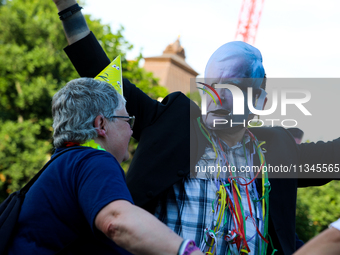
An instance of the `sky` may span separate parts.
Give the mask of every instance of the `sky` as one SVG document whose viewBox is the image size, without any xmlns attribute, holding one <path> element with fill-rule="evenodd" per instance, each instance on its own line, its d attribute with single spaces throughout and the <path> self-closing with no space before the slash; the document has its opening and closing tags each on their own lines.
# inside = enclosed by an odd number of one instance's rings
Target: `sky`
<svg viewBox="0 0 340 255">
<path fill-rule="evenodd" d="M 144 57 L 148 57 L 161 55 L 166 46 L 176 40 L 180 35 L 180 41 L 185 50 L 187 63 L 203 77 L 205 66 L 210 56 L 217 48 L 225 43 L 235 40 L 235 36 L 242 0 L 163 0 L 143 0 L 118 1 L 112 0 L 85 0 L 83 13 L 91 14 L 93 18 L 101 19 L 103 24 L 109 24 L 114 32 L 122 25 L 125 29 L 123 36 L 134 45 L 134 49 L 126 55 L 128 59 L 134 59 L 141 51 Z M 339 28 L 340 24 L 340 0 L 265 0 L 262 14 L 254 46 L 262 52 L 264 66 L 268 78 L 339 78 L 340 42 Z M 319 128 L 313 127 L 305 131 L 305 138 L 313 141 L 318 139 L 327 140 L 338 137 L 340 132 L 334 131 L 336 126 L 340 121 L 323 123 L 324 132 L 320 133 Z M 332 84 L 332 95 L 340 93 L 340 85 L 339 89 Z M 314 93 L 312 97 L 315 103 L 318 97 Z M 321 107 L 327 102 L 320 102 Z"/>
</svg>

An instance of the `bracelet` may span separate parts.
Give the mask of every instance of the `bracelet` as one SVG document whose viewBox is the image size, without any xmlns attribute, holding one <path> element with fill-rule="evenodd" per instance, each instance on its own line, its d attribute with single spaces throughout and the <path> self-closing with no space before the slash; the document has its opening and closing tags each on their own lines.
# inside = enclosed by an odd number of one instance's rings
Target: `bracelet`
<svg viewBox="0 0 340 255">
<path fill-rule="evenodd" d="M 187 247 L 189 246 L 187 246 L 183 254 L 184 255 L 189 255 L 193 252 L 197 250 L 199 250 L 199 248 L 198 247 L 194 245 L 194 246 Z"/>
<path fill-rule="evenodd" d="M 196 246 L 194 241 L 193 240 L 185 239 L 187 240 L 183 240 L 179 248 L 177 255 L 189 255 L 194 251 L 198 250 L 200 249 Z"/>
<path fill-rule="evenodd" d="M 64 20 L 69 17 L 73 15 L 75 13 L 79 11 L 84 8 L 82 8 L 77 4 L 79 3 L 75 4 L 58 13 L 60 20 Z"/>
</svg>

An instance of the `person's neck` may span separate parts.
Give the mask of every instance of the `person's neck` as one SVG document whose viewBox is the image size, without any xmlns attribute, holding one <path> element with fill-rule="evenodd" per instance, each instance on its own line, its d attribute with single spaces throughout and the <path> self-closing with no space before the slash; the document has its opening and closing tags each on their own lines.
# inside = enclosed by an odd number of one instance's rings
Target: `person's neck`
<svg viewBox="0 0 340 255">
<path fill-rule="evenodd" d="M 246 129 L 247 128 L 242 128 L 242 129 L 238 131 L 235 133 L 230 134 L 230 133 L 225 132 L 225 130 L 215 130 L 216 135 L 222 140 L 230 147 L 236 146 L 235 145 L 239 142 L 241 142 L 245 133 Z"/>
</svg>

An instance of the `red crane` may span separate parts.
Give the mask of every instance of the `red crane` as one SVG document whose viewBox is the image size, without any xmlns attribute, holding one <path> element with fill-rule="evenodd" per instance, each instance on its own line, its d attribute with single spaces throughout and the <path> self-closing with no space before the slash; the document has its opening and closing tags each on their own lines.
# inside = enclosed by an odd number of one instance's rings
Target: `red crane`
<svg viewBox="0 0 340 255">
<path fill-rule="evenodd" d="M 235 36 L 235 40 L 241 40 L 248 43 L 252 45 L 254 44 L 257 32 L 257 31 L 261 16 L 264 3 L 264 0 L 243 0 L 238 22 L 237 31 Z"/>
</svg>

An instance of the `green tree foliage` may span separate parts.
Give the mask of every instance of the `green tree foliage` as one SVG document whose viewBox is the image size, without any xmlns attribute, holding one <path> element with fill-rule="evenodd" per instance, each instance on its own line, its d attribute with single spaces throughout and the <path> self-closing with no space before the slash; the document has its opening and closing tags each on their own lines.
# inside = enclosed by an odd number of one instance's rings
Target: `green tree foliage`
<svg viewBox="0 0 340 255">
<path fill-rule="evenodd" d="M 52 1 L 32 0 L 9 0 L 0 2 L 0 151 L 0 202 L 10 193 L 18 189 L 36 173 L 50 157 L 53 150 L 52 141 L 51 96 L 69 80 L 79 77 L 62 49 L 67 45 L 60 21 L 57 14 L 57 10 Z M 145 92 L 150 94 L 153 98 L 164 97 L 167 93 L 166 89 L 158 86 L 157 79 L 138 66 L 141 55 L 133 62 L 125 60 L 125 53 L 133 47 L 122 36 L 123 28 L 113 34 L 109 26 L 101 24 L 100 20 L 93 20 L 89 15 L 86 18 L 90 28 L 95 33 L 111 60 L 121 53 L 122 59 L 123 75 L 130 79 L 142 88 Z M 136 146 L 135 142 L 131 147 L 132 151 Z"/>
<path fill-rule="evenodd" d="M 201 97 L 199 91 L 193 91 L 189 92 L 185 95 L 193 101 L 200 107 L 201 107 Z"/>
<path fill-rule="evenodd" d="M 301 188 L 298 190 L 297 205 L 297 223 L 296 230 L 299 236 L 303 241 L 307 241 L 322 231 L 327 228 L 330 223 L 340 218 L 340 182 L 336 181 L 332 181 L 326 185 L 319 187 L 315 187 Z"/>
</svg>

